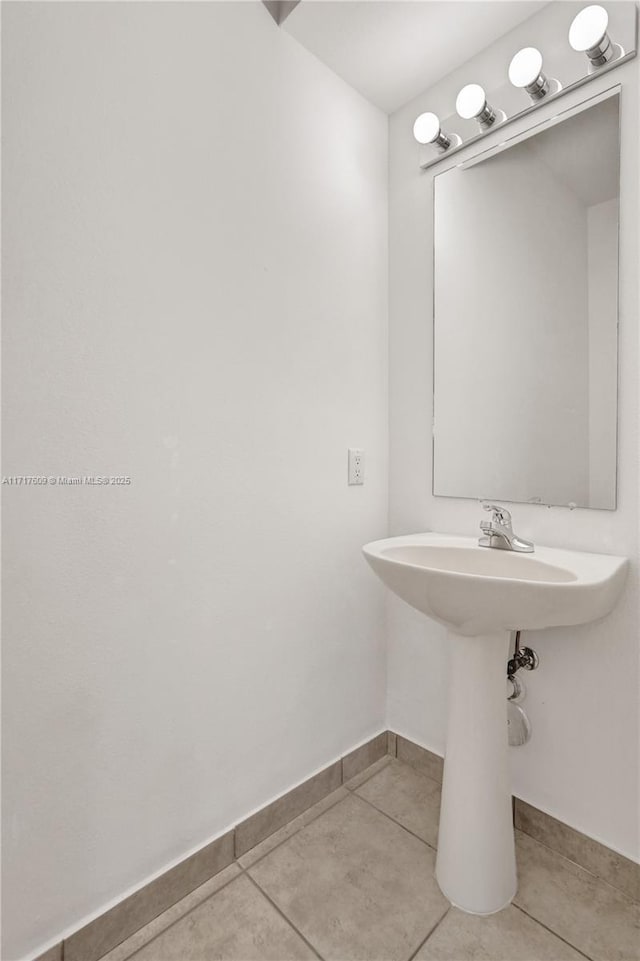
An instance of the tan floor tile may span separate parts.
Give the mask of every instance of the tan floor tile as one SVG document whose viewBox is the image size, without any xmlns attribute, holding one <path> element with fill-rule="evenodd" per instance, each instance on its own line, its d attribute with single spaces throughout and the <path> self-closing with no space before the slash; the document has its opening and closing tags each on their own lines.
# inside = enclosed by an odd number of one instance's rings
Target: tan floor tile
<svg viewBox="0 0 640 961">
<path fill-rule="evenodd" d="M 583 961 L 585 957 L 513 906 L 509 907 L 499 913 L 486 917 L 473 916 L 452 908 L 415 957 L 415 961 Z"/>
<path fill-rule="evenodd" d="M 235 878 L 241 875 L 240 869 L 235 865 L 231 865 L 203 884 L 124 941 L 107 954 L 102 956 L 101 961 L 124 961 L 147 944 L 172 925 Z"/>
<path fill-rule="evenodd" d="M 314 805 L 285 826 L 258 844 L 244 855 L 238 859 L 238 863 L 244 868 L 248 868 L 317 817 L 339 801 L 347 797 L 349 793 L 345 787 L 341 787 Z"/>
<path fill-rule="evenodd" d="M 254 866 L 249 872 L 292 922 L 327 961 L 406 961 L 449 907 L 439 890 L 433 876 L 435 856 L 432 849 L 352 794 L 307 826 Z"/>
<path fill-rule="evenodd" d="M 246 876 L 242 875 L 194 910 L 140 950 L 135 956 L 135 961 L 303 961 L 317 958 L 314 953 Z"/>
<path fill-rule="evenodd" d="M 519 885 L 514 903 L 595 961 L 640 961 L 640 906 L 612 887 L 528 836 L 517 832 L 517 850 Z"/>
<path fill-rule="evenodd" d="M 423 839 L 432 846 L 436 847 L 439 820 L 441 787 L 436 781 L 407 764 L 392 759 L 382 770 L 358 789 L 357 794 L 370 802 Z"/>
</svg>

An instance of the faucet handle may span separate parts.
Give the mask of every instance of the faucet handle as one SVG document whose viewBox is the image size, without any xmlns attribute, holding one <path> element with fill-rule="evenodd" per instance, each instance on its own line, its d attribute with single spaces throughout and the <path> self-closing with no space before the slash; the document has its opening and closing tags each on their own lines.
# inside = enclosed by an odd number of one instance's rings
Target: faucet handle
<svg viewBox="0 0 640 961">
<path fill-rule="evenodd" d="M 488 502 L 482 501 L 482 506 L 484 510 L 492 512 L 493 516 L 493 520 L 505 526 L 511 527 L 512 518 L 510 513 L 505 507 Z"/>
</svg>

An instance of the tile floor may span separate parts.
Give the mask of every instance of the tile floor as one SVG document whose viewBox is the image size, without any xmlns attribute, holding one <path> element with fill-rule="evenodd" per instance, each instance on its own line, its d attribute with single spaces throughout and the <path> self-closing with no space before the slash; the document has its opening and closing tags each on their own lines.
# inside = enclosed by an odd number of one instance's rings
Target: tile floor
<svg viewBox="0 0 640 961">
<path fill-rule="evenodd" d="M 525 961 L 640 961 L 640 906 L 613 887 L 525 835 L 518 833 L 519 890 L 512 906 L 486 919 L 467 915 L 449 906 L 433 878 L 440 792 L 439 783 L 405 763 L 386 757 L 294 820 L 103 957 L 103 961 L 263 961 L 290 961 L 319 958 L 331 961 Z"/>
</svg>

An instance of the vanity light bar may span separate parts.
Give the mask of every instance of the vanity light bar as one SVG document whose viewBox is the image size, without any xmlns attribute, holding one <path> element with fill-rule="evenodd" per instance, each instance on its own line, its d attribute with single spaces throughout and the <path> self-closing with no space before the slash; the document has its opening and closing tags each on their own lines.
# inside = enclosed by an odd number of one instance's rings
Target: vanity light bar
<svg viewBox="0 0 640 961">
<path fill-rule="evenodd" d="M 438 116 L 431 112 L 422 113 L 415 121 L 413 129 L 414 137 L 425 150 L 425 159 L 420 163 L 423 169 L 439 161 L 444 153 L 450 154 L 483 136 L 493 128 L 510 122 L 549 100 L 589 80 L 598 73 L 602 73 L 636 55 L 637 4 L 615 4 L 612 15 L 616 35 L 620 34 L 625 42 L 625 48 L 613 42 L 609 33 L 610 17 L 606 9 L 597 3 L 585 7 L 573 18 L 568 31 L 569 48 L 562 63 L 555 54 L 552 65 L 553 73 L 562 76 L 562 82 L 547 74 L 543 67 L 543 54 L 535 47 L 525 47 L 515 53 L 510 62 L 508 70 L 509 84 L 493 95 L 502 109 L 498 109 L 489 103 L 483 87 L 476 83 L 467 84 L 459 92 L 456 99 L 456 114 L 444 121 L 444 129 Z M 585 54 L 587 61 L 581 68 L 571 51 Z M 545 13 L 543 9 L 537 16 L 541 20 Z M 524 93 L 528 102 L 522 102 Z"/>
</svg>

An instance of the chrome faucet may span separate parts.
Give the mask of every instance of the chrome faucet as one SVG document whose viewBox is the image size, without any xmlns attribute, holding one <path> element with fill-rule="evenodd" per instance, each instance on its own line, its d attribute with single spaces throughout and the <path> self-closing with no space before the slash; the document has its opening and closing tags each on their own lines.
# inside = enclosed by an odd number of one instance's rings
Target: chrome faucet
<svg viewBox="0 0 640 961">
<path fill-rule="evenodd" d="M 515 535 L 512 528 L 512 520 L 510 512 L 505 508 L 491 503 L 483 502 L 482 506 L 484 510 L 492 512 L 491 521 L 481 521 L 480 526 L 485 535 L 479 538 L 478 545 L 483 547 L 529 553 L 534 551 L 534 544 Z"/>
</svg>

